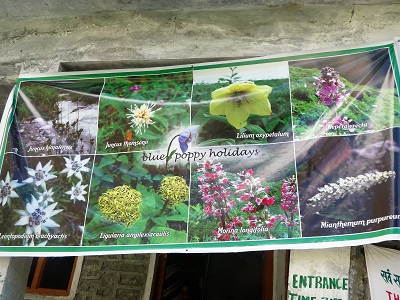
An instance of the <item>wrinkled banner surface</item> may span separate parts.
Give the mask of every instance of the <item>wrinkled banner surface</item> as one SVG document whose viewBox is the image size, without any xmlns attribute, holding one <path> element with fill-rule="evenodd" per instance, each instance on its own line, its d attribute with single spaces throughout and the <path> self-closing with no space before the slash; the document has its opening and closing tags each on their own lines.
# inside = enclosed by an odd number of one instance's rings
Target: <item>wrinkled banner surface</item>
<svg viewBox="0 0 400 300">
<path fill-rule="evenodd" d="M 372 245 L 364 245 L 365 254 L 371 298 L 373 300 L 392 300 L 399 299 L 400 295 L 400 265 L 399 261 L 400 255 L 400 251 L 392 249 L 379 247 Z"/>
<path fill-rule="evenodd" d="M 400 238 L 399 219 L 399 142 L 400 110 L 398 80 L 397 43 L 285 57 L 264 58 L 159 68 L 21 76 L 8 101 L 2 121 L 0 224 L 0 255 L 67 255 L 103 253 L 155 252 L 222 252 L 275 249 L 317 248 L 363 244 Z"/>
</svg>

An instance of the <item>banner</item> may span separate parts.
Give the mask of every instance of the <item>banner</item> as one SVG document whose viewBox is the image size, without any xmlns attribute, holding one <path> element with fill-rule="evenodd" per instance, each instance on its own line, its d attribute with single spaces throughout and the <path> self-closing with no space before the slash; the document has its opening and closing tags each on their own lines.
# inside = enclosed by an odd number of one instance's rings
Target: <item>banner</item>
<svg viewBox="0 0 400 300">
<path fill-rule="evenodd" d="M 349 282 L 350 252 L 351 247 L 311 250 L 295 250 L 290 252 L 289 278 L 288 281 L 288 300 L 348 300 Z"/>
<path fill-rule="evenodd" d="M 159 68 L 21 76 L 7 104 L 2 121 L 0 224 L 0 255 L 59 255 L 144 252 L 211 252 L 306 248 L 354 245 L 399 238 L 398 174 L 400 109 L 398 81 L 397 44 L 382 45 L 312 54 Z"/>
<path fill-rule="evenodd" d="M 391 300 L 400 299 L 400 265 L 399 261 L 400 255 L 400 251 L 397 250 L 379 247 L 372 245 L 364 245 L 369 282 L 370 291 L 372 300 Z"/>
</svg>

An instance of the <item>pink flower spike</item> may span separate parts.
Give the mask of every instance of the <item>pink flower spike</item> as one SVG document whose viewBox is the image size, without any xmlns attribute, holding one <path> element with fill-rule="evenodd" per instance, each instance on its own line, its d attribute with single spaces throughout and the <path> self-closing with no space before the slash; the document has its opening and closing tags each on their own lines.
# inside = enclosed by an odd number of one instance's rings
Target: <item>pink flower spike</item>
<svg viewBox="0 0 400 300">
<path fill-rule="evenodd" d="M 129 91 L 137 91 L 142 90 L 142 87 L 137 85 L 134 86 L 129 88 Z"/>
</svg>

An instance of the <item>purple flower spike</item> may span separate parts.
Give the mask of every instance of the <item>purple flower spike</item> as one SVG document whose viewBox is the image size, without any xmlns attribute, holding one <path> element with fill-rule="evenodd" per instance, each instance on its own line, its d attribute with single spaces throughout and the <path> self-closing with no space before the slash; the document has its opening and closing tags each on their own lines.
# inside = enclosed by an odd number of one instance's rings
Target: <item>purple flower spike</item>
<svg viewBox="0 0 400 300">
<path fill-rule="evenodd" d="M 142 87 L 137 85 L 134 86 L 129 88 L 130 89 L 128 90 L 133 92 L 134 91 L 138 91 L 142 90 Z"/>
<path fill-rule="evenodd" d="M 320 72 L 321 74 L 321 78 L 314 76 L 315 81 L 313 85 L 316 85 L 316 96 L 320 98 L 318 103 L 329 107 L 334 104 L 339 108 L 347 99 L 348 95 L 345 89 L 344 90 L 345 86 L 343 82 L 341 82 L 339 73 L 332 68 L 328 67 L 324 67 Z"/>
<path fill-rule="evenodd" d="M 191 126 L 181 132 L 178 139 L 182 153 L 185 153 L 188 149 L 188 144 L 194 139 L 197 134 L 199 126 L 200 125 L 194 125 L 196 126 Z"/>
</svg>

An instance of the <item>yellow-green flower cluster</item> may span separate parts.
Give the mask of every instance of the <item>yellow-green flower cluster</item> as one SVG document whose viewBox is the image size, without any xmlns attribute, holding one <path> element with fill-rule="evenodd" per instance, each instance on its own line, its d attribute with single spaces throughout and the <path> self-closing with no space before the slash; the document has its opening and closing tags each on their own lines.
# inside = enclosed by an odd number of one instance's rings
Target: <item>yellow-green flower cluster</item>
<svg viewBox="0 0 400 300">
<path fill-rule="evenodd" d="M 135 221 L 141 217 L 140 208 L 142 201 L 142 196 L 140 192 L 126 185 L 122 185 L 108 190 L 101 195 L 98 200 L 98 205 L 99 205 L 101 214 L 104 216 L 106 220 L 116 223 L 124 224 L 128 227 L 132 225 Z"/>
<path fill-rule="evenodd" d="M 158 191 L 161 195 L 164 201 L 168 201 L 168 206 L 175 206 L 183 202 L 188 199 L 189 193 L 189 188 L 184 178 L 177 176 L 167 176 L 169 177 L 164 177 L 161 183 L 160 187 Z"/>
</svg>

